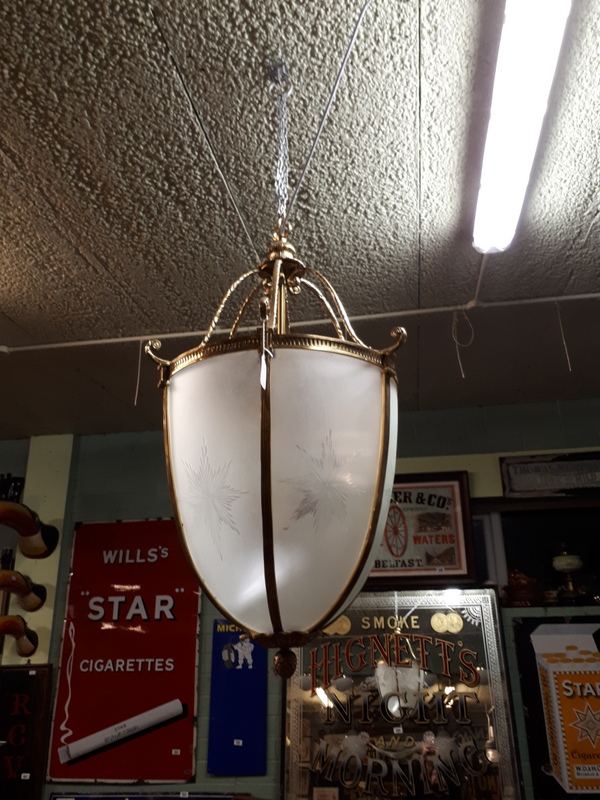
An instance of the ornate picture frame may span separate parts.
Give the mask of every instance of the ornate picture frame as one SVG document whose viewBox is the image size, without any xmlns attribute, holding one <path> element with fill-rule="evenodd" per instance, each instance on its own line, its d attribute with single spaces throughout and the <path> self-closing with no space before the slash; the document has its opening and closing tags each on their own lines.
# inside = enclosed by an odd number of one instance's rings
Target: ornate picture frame
<svg viewBox="0 0 600 800">
<path fill-rule="evenodd" d="M 549 453 L 503 457 L 499 458 L 504 497 L 509 498 L 529 498 L 552 497 L 596 498 L 600 496 L 600 451 L 586 451 L 578 453 Z"/>
<path fill-rule="evenodd" d="M 298 667 L 287 688 L 284 800 L 345 800 L 365 796 L 416 798 L 425 797 L 477 798 L 481 800 L 519 799 L 520 791 L 499 628 L 499 613 L 495 592 L 489 588 L 395 592 L 363 593 L 328 630 L 326 634 L 298 651 Z"/>
<path fill-rule="evenodd" d="M 466 585 L 475 583 L 475 572 L 467 471 L 450 472 L 406 474 L 396 475 L 383 538 L 366 588 L 393 588 L 398 586 L 397 578 L 403 578 L 403 586 Z"/>
</svg>

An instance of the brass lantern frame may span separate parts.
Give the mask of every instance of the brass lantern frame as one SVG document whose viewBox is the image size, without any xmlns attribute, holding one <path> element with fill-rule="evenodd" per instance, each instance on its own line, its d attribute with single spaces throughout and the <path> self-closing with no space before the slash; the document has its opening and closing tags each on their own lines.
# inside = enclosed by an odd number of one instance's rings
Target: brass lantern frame
<svg viewBox="0 0 600 800">
<path fill-rule="evenodd" d="M 160 358 L 156 352 L 161 346 L 160 340 L 146 342 L 145 351 L 157 365 L 160 377 L 158 386 L 163 389 L 163 415 L 164 441 L 171 497 L 181 538 L 189 561 L 194 565 L 183 531 L 175 491 L 170 453 L 168 417 L 168 386 L 172 376 L 189 365 L 223 354 L 244 350 L 257 350 L 261 356 L 260 460 L 264 566 L 267 604 L 274 633 L 269 634 L 259 631 L 247 631 L 262 646 L 284 648 L 283 660 L 288 648 L 302 646 L 324 625 L 342 610 L 366 565 L 380 515 L 388 451 L 390 380 L 398 381 L 391 357 L 406 339 L 406 331 L 398 326 L 390 332 L 395 341 L 390 347 L 380 350 L 369 347 L 357 335 L 337 294 L 329 282 L 317 271 L 307 267 L 297 258 L 295 249 L 289 242 L 289 225 L 283 231 L 280 219 L 273 235 L 267 258 L 255 268 L 242 275 L 230 286 L 217 310 L 201 344 L 170 361 Z M 275 571 L 274 538 L 271 499 L 271 418 L 270 365 L 278 350 L 286 348 L 327 351 L 363 360 L 380 368 L 382 377 L 382 404 L 378 475 L 368 530 L 360 557 L 346 586 L 334 605 L 311 631 L 285 631 L 280 615 Z M 305 289 L 315 295 L 323 306 L 336 333 L 335 337 L 312 334 L 290 333 L 289 300 Z M 244 296 L 227 338 L 211 341 L 223 312 L 236 290 L 253 277 L 256 283 Z M 238 330 L 254 301 L 258 304 L 260 324 L 255 334 L 237 335 Z M 217 608 L 240 627 L 245 628 L 219 602 L 198 575 L 202 589 Z"/>
</svg>

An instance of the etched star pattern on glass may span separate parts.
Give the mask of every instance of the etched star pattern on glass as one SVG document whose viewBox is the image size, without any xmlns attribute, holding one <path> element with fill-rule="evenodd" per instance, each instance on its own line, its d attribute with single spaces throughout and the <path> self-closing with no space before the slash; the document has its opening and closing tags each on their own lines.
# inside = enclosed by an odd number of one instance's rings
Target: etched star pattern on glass
<svg viewBox="0 0 600 800">
<path fill-rule="evenodd" d="M 233 487 L 229 482 L 230 461 L 213 468 L 210 463 L 206 444 L 203 440 L 200 450 L 200 461 L 197 467 L 184 460 L 188 480 L 188 488 L 187 497 L 194 511 L 195 523 L 200 527 L 210 532 L 216 547 L 222 558 L 220 538 L 222 526 L 227 526 L 239 535 L 239 531 L 232 515 L 232 507 L 235 502 L 244 492 Z"/>
<path fill-rule="evenodd" d="M 321 446 L 321 453 L 316 457 L 298 447 L 304 458 L 305 470 L 297 485 L 302 498 L 293 515 L 294 519 L 299 520 L 308 515 L 313 515 L 317 532 L 321 533 L 328 528 L 333 519 L 345 517 L 347 512 L 347 502 L 351 494 L 362 493 L 354 483 L 350 466 L 356 455 L 344 458 L 337 456 L 330 431 Z"/>
</svg>

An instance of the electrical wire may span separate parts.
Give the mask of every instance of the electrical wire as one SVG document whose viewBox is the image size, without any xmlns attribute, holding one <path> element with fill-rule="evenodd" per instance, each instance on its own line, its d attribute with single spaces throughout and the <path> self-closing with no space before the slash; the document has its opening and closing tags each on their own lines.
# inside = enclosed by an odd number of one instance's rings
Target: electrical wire
<svg viewBox="0 0 600 800">
<path fill-rule="evenodd" d="M 120 337 L 16 346 L 0 345 L 0 352 L 9 355 L 14 353 L 93 346 L 134 343 L 138 344 L 141 338 L 145 341 L 150 339 L 175 340 L 186 338 L 203 337 L 207 330 L 187 331 L 171 333 L 152 333 L 127 337 Z M 353 323 L 383 320 L 395 320 L 435 314 L 444 314 L 469 310 L 471 306 L 463 304 L 461 305 L 418 309 L 398 310 L 373 314 L 349 316 L 348 319 Z M 492 308 L 515 307 L 539 304 L 586 300 L 600 300 L 600 292 L 595 293 L 561 296 L 478 303 L 477 308 L 481 309 Z M 303 320 L 292 323 L 292 328 L 296 329 L 330 324 L 329 317 L 320 319 Z M 239 332 L 256 332 L 256 326 L 239 327 Z"/>
<path fill-rule="evenodd" d="M 248 241 L 259 263 L 261 258 L 247 227 L 244 219 L 228 181 L 221 167 L 211 140 L 185 81 L 182 73 L 177 61 L 174 56 L 166 37 L 153 8 L 151 12 L 160 35 L 168 53 L 181 86 L 190 106 L 192 113 L 194 119 L 203 136 L 213 162 L 219 176 L 224 186 L 242 227 Z"/>
<path fill-rule="evenodd" d="M 358 18 L 351 38 L 342 61 L 335 81 L 322 117 L 321 121 L 299 179 L 290 201 L 287 212 L 287 218 L 290 217 L 301 187 L 308 170 L 329 114 L 348 60 L 354 46 L 360 27 L 368 9 L 373 0 L 366 0 L 362 8 Z"/>
<path fill-rule="evenodd" d="M 468 348 L 473 344 L 474 338 L 474 328 L 464 308 L 453 312 L 452 329 L 452 337 L 455 344 L 457 358 L 462 378 L 464 379 L 465 375 L 461 358 L 459 348 Z M 469 335 L 467 341 L 463 342 L 459 341 L 458 326 L 459 314 L 461 314 L 469 327 Z"/>
<path fill-rule="evenodd" d="M 569 372 L 572 372 L 571 362 L 568 348 L 564 332 L 561 314 L 560 307 L 557 301 L 556 304 L 556 308 L 562 340 L 563 345 L 567 362 Z"/>
</svg>

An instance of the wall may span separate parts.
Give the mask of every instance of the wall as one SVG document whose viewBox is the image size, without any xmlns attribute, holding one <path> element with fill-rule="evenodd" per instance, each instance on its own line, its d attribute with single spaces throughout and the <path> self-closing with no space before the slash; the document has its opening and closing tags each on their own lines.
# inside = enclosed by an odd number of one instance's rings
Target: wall
<svg viewBox="0 0 600 800">
<path fill-rule="evenodd" d="M 398 472 L 469 470 L 471 496 L 489 496 L 502 494 L 498 461 L 499 454 L 600 448 L 600 400 L 564 403 L 406 413 L 400 419 Z M 49 657 L 51 662 L 58 666 L 62 620 L 67 590 L 72 533 L 75 522 L 143 519 L 170 516 L 171 510 L 165 473 L 161 433 L 153 432 L 75 438 L 70 455 L 68 497 L 64 518 L 61 555 L 56 592 L 54 623 Z M 196 783 L 185 785 L 186 790 L 247 793 L 269 800 L 279 797 L 281 684 L 274 677 L 269 680 L 268 717 L 268 772 L 264 778 L 229 779 L 206 776 L 206 764 L 212 621 L 217 614 L 204 599 L 201 621 L 198 762 Z M 29 449 L 28 443 L 0 443 L 0 471 L 17 473 Z M 86 786 L 59 786 L 54 784 L 45 788 L 44 799 L 53 791 L 64 791 L 72 794 L 86 790 Z M 115 787 L 101 786 L 93 789 L 109 794 Z M 182 785 L 175 785 L 164 790 L 181 791 Z M 143 788 L 126 790 L 131 796 Z"/>
<path fill-rule="evenodd" d="M 9 441 L 4 441 L 0 442 L 0 473 L 11 473 L 14 475 L 21 476 L 25 475 L 29 448 L 29 440 L 13 440 Z"/>
<path fill-rule="evenodd" d="M 34 437 L 30 440 L 26 473 L 26 480 L 22 498 L 22 503 L 37 513 L 41 521 L 56 528 L 59 533 L 58 547 L 47 557 L 41 560 L 25 558 L 17 548 L 14 569 L 28 576 L 34 583 L 46 586 L 48 592 L 45 604 L 35 613 L 35 621 L 32 626 L 39 638 L 38 648 L 32 660 L 36 663 L 48 663 L 55 608 L 59 608 L 56 601 L 55 593 L 58 583 L 59 567 L 64 538 L 64 519 L 71 464 L 73 437 L 69 435 Z M 6 648 L 2 663 L 7 665 L 23 663 L 13 648 Z M 29 615 L 23 613 L 15 598 L 11 598 L 8 614 L 21 615 L 27 619 Z"/>
<path fill-rule="evenodd" d="M 0 441 L 0 474 L 5 474 L 9 473 L 17 477 L 25 477 L 26 471 L 29 447 L 29 440 L 13 440 L 11 441 Z M 13 530 L 0 525 L 0 551 L 4 548 L 14 549 L 16 537 Z"/>
<path fill-rule="evenodd" d="M 600 444 L 600 399 L 588 399 L 575 401 L 560 401 L 549 403 L 527 404 L 436 410 L 404 413 L 400 415 L 398 453 L 400 457 L 442 456 L 475 453 L 491 453 L 589 448 L 598 448 Z"/>
<path fill-rule="evenodd" d="M 469 472 L 470 492 L 473 497 L 503 496 L 498 457 L 502 455 L 600 449 L 600 399 L 533 404 L 436 410 L 404 413 L 400 415 L 399 430 L 397 472 L 420 472 L 465 470 Z"/>
</svg>

